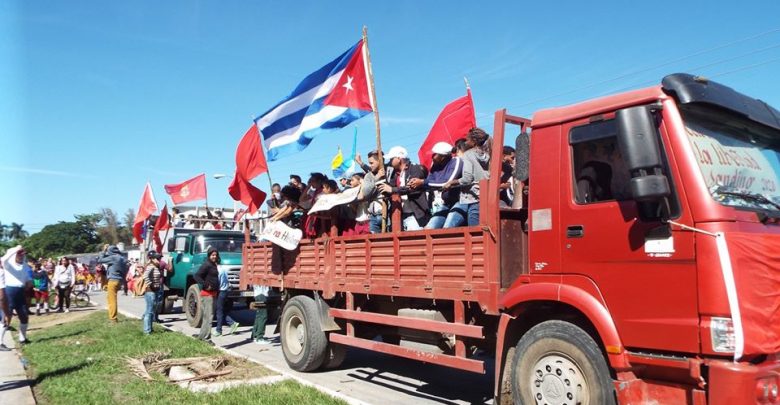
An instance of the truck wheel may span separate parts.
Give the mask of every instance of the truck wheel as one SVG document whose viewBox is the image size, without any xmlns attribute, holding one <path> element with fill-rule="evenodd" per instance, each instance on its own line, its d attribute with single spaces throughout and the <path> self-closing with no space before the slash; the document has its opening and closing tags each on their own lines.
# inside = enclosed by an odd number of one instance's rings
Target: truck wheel
<svg viewBox="0 0 780 405">
<path fill-rule="evenodd" d="M 175 300 L 168 299 L 168 297 L 164 297 L 163 300 L 161 307 L 161 314 L 171 314 L 173 311 L 174 303 Z"/>
<path fill-rule="evenodd" d="M 284 306 L 280 331 L 281 337 L 281 344 L 285 360 L 292 369 L 303 372 L 313 371 L 321 366 L 326 357 L 327 339 L 325 333 L 321 330 L 318 310 L 314 300 L 306 296 L 296 296 L 289 300 Z"/>
<path fill-rule="evenodd" d="M 342 345 L 328 342 L 326 351 L 326 355 L 321 368 L 324 369 L 333 369 L 337 368 L 342 364 L 346 357 L 346 347 Z"/>
<path fill-rule="evenodd" d="M 200 289 L 197 284 L 193 284 L 188 288 L 184 303 L 183 311 L 184 311 L 188 322 L 190 326 L 196 328 L 200 327 L 202 320 L 200 301 Z"/>
<path fill-rule="evenodd" d="M 554 320 L 544 322 L 532 328 L 522 337 L 517 345 L 513 361 L 512 375 L 511 380 L 513 401 L 517 404 L 558 403 L 585 404 L 615 404 L 613 385 L 606 362 L 597 344 L 585 331 L 568 322 Z"/>
</svg>

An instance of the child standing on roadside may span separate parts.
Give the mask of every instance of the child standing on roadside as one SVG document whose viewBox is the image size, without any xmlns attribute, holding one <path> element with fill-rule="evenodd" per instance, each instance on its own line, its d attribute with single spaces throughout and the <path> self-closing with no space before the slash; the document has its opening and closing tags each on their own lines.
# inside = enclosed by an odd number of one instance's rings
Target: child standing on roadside
<svg viewBox="0 0 780 405">
<path fill-rule="evenodd" d="M 35 264 L 33 276 L 34 297 L 36 302 L 36 315 L 40 315 L 42 308 L 45 308 L 45 312 L 49 313 L 50 310 L 48 301 L 49 299 L 49 278 L 47 270 L 42 267 L 40 262 Z"/>
</svg>

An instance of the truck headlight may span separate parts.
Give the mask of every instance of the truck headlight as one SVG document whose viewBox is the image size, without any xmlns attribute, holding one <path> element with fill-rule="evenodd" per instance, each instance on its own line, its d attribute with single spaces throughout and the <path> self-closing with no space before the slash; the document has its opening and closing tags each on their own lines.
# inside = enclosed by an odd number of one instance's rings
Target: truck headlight
<svg viewBox="0 0 780 405">
<path fill-rule="evenodd" d="M 735 350 L 735 334 L 732 319 L 728 318 L 712 317 L 710 324 L 711 342 L 713 351 L 724 353 L 733 353 Z"/>
</svg>

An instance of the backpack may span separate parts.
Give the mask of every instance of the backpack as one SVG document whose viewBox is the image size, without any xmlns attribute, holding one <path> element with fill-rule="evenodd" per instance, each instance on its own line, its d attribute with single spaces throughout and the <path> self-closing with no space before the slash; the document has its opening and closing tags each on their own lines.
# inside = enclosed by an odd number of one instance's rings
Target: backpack
<svg viewBox="0 0 780 405">
<path fill-rule="evenodd" d="M 144 295 L 147 289 L 147 285 L 146 280 L 142 277 L 137 277 L 134 283 L 134 293 L 137 297 L 138 296 Z"/>
</svg>

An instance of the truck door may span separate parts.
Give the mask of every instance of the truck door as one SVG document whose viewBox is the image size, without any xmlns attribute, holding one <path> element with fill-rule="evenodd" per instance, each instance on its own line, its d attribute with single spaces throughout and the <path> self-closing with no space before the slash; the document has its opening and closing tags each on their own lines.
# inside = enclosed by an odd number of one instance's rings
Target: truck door
<svg viewBox="0 0 780 405">
<path fill-rule="evenodd" d="M 561 160 L 562 168 L 560 189 L 562 193 L 560 232 L 561 237 L 563 272 L 588 277 L 596 284 L 615 322 L 624 345 L 630 349 L 648 349 L 681 352 L 697 352 L 699 348 L 697 296 L 693 236 L 690 232 L 672 232 L 659 221 L 645 221 L 638 219 L 638 204 L 630 198 L 629 175 L 617 144 L 615 119 L 600 117 L 596 120 L 586 119 L 563 125 L 561 133 L 564 137 Z M 678 200 L 673 196 L 673 218 L 681 215 Z M 668 162 L 666 173 L 671 183 L 681 184 L 675 176 L 669 175 Z M 661 124 L 662 148 L 669 144 Z M 664 156 L 669 156 L 669 150 L 663 150 Z"/>
</svg>

